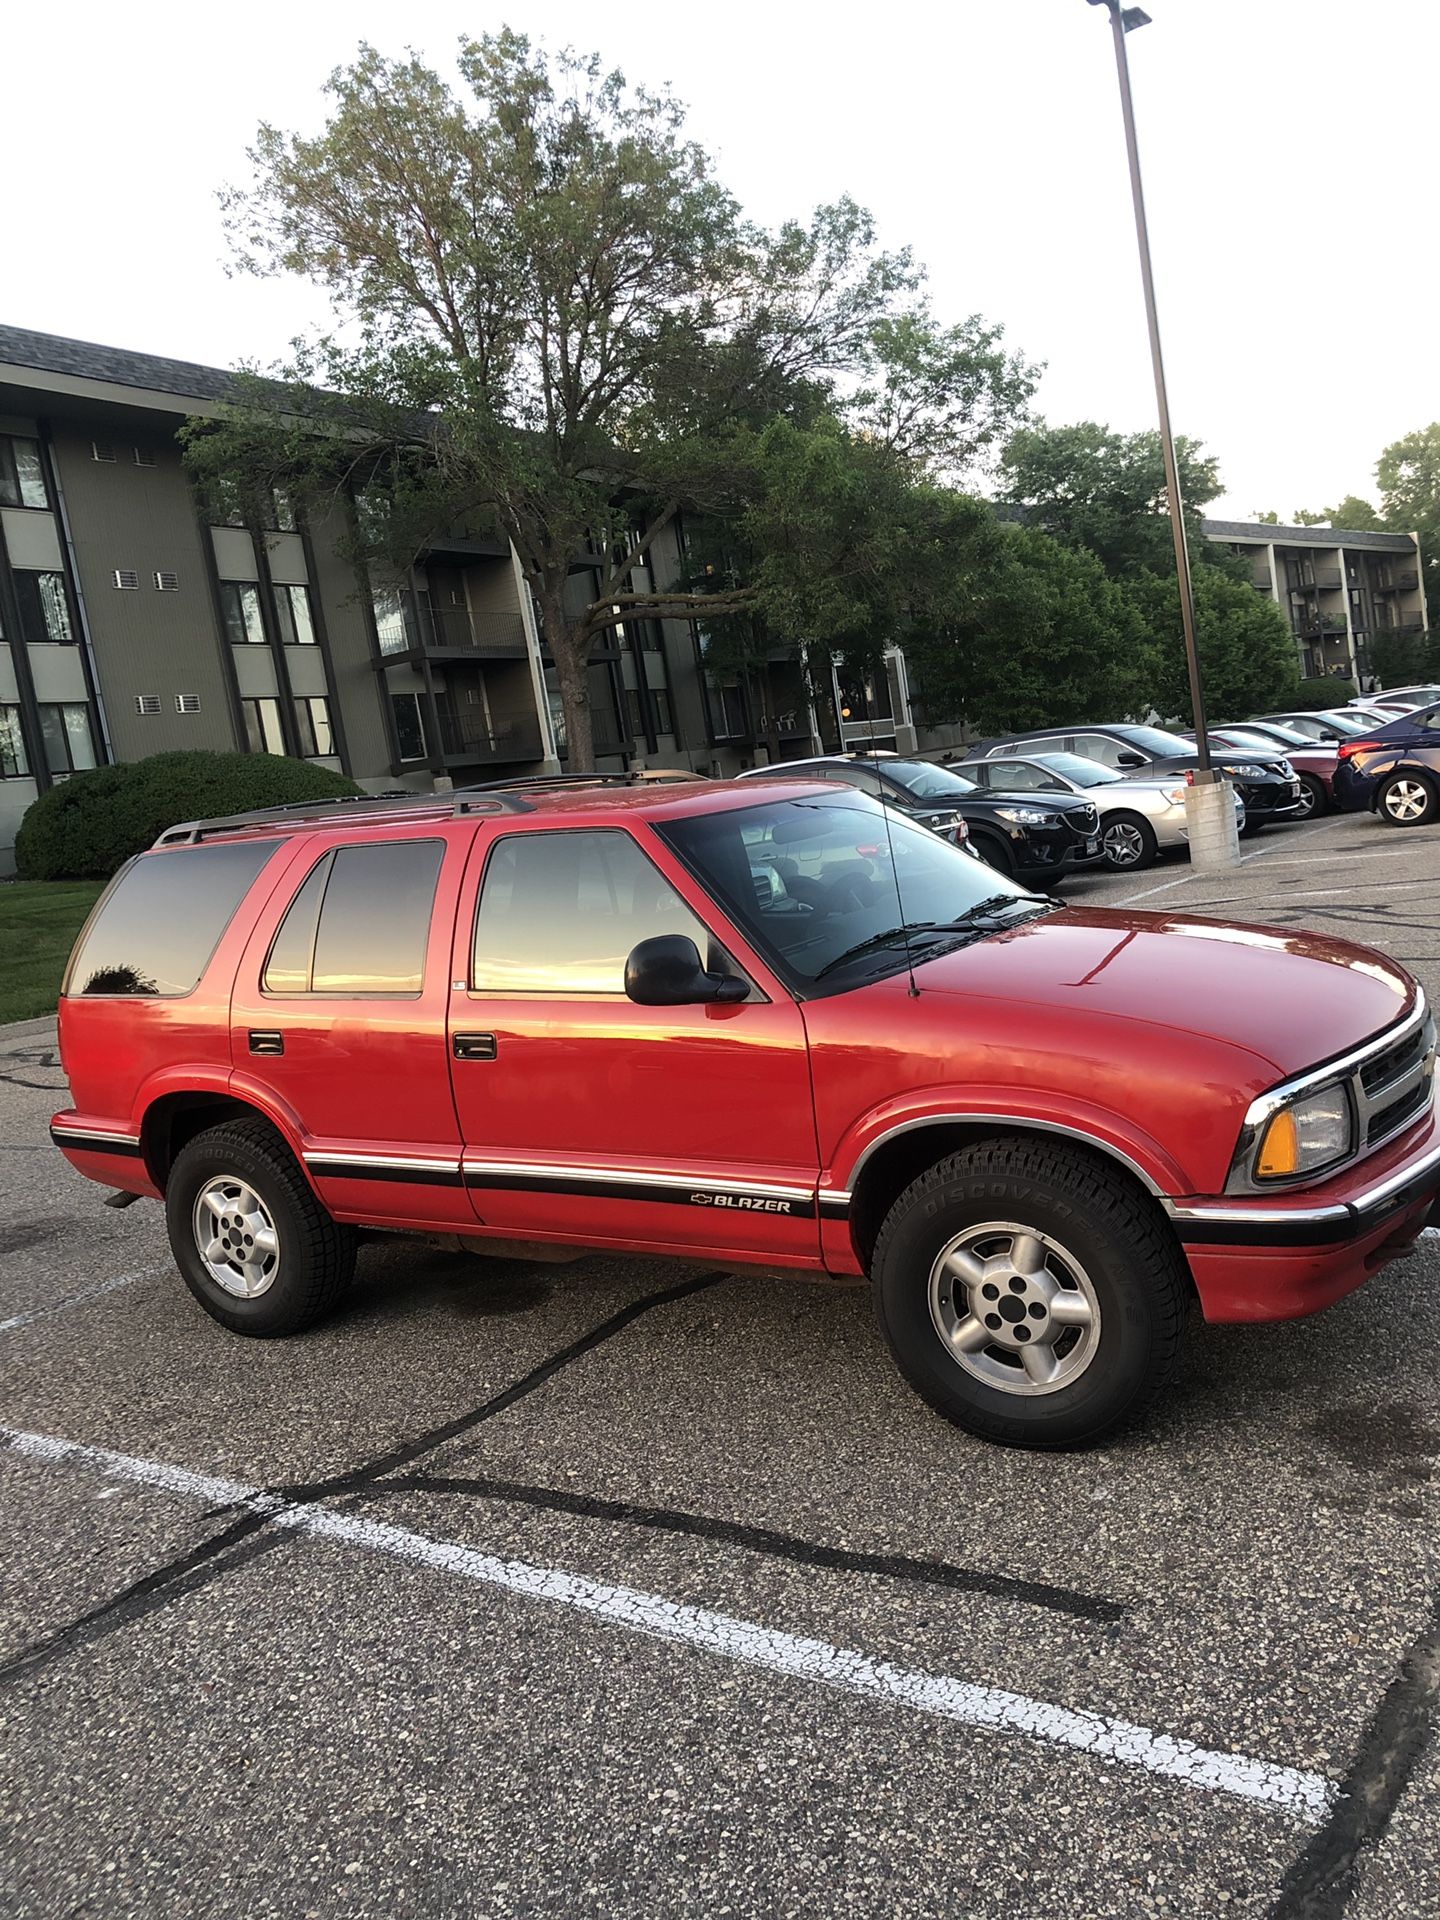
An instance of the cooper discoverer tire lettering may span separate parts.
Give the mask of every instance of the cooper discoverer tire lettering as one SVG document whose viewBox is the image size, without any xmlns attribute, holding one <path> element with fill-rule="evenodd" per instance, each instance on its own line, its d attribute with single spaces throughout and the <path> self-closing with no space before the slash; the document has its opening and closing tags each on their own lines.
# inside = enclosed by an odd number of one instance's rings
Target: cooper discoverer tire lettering
<svg viewBox="0 0 1440 1920">
<path fill-rule="evenodd" d="M 353 1278 L 357 1241 L 354 1229 L 334 1221 L 322 1208 L 286 1145 L 264 1120 L 229 1122 L 198 1135 L 178 1154 L 165 1191 L 167 1225 L 174 1258 L 190 1291 L 212 1317 L 234 1332 L 275 1338 L 302 1331 L 329 1314 Z"/>
<path fill-rule="evenodd" d="M 926 1400 L 949 1419 L 985 1439 L 1033 1449 L 1084 1446 L 1138 1416 L 1167 1385 L 1178 1358 L 1189 1295 L 1181 1253 L 1161 1215 L 1131 1181 L 1082 1150 L 1011 1135 L 972 1146 L 941 1161 L 900 1194 L 882 1225 L 871 1266 L 877 1314 L 900 1369 Z"/>
</svg>

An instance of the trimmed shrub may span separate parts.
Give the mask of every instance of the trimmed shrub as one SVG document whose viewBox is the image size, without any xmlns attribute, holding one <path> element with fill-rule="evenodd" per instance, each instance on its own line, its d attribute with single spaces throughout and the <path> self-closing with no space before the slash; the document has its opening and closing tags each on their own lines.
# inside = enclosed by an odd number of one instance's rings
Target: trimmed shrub
<svg viewBox="0 0 1440 1920">
<path fill-rule="evenodd" d="M 161 832 L 183 821 L 360 792 L 351 779 L 303 761 L 275 756 L 194 750 L 156 754 L 140 761 L 75 774 L 36 799 L 25 814 L 14 846 L 18 876 L 29 881 L 110 876 L 135 854 L 150 846 Z"/>
<path fill-rule="evenodd" d="M 1357 696 L 1357 689 L 1353 681 L 1345 677 L 1336 676 L 1302 679 L 1287 703 L 1296 711 L 1313 711 L 1341 706 Z"/>
</svg>

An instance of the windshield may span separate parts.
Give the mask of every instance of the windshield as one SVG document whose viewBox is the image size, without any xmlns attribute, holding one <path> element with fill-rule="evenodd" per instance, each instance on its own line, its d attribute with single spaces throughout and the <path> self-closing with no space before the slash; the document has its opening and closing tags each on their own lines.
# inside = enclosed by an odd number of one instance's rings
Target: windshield
<svg viewBox="0 0 1440 1920">
<path fill-rule="evenodd" d="M 976 793 L 975 784 L 947 768 L 923 762 L 912 762 L 901 760 L 886 760 L 875 769 L 916 799 L 957 799 Z"/>
<path fill-rule="evenodd" d="M 1254 726 L 1244 730 L 1272 746 L 1279 744 L 1282 748 L 1308 748 L 1317 745 L 1315 741 L 1294 728 L 1278 724 L 1267 723 L 1263 726 Z"/>
<path fill-rule="evenodd" d="M 1312 716 L 1322 727 L 1351 736 L 1359 735 L 1371 730 L 1376 722 L 1331 710 L 1322 710 Z"/>
<path fill-rule="evenodd" d="M 1273 757 L 1277 751 L 1278 743 L 1273 739 L 1247 729 L 1234 728 L 1226 730 L 1222 738 L 1217 736 L 1217 741 L 1222 747 L 1227 745 L 1233 749 L 1252 749 Z"/>
<path fill-rule="evenodd" d="M 1121 746 L 1131 746 L 1155 757 L 1194 756 L 1194 744 L 1176 733 L 1148 726 L 1128 726 L 1115 731 Z"/>
<path fill-rule="evenodd" d="M 1064 752 L 1034 756 L 1034 764 L 1085 787 L 1092 787 L 1122 781 L 1123 775 L 1097 762 L 1081 756 Z M 997 772 L 996 785 L 1000 785 L 1000 779 L 1007 762 L 996 762 Z"/>
<path fill-rule="evenodd" d="M 783 973 L 802 985 L 811 984 L 843 954 L 905 926 L 950 925 L 980 906 L 1015 919 L 1044 908 L 992 868 L 864 795 L 836 794 L 657 822 L 657 829 L 723 908 Z M 837 988 L 905 965 L 905 944 L 898 940 L 855 955 L 832 975 Z M 940 935 L 918 931 L 911 944 L 915 960 L 934 950 Z"/>
</svg>

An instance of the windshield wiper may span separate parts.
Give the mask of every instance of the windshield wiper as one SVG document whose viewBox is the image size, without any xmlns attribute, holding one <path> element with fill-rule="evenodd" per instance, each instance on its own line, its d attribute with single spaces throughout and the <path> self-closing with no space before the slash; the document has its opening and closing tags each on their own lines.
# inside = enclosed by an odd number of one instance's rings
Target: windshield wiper
<svg viewBox="0 0 1440 1920">
<path fill-rule="evenodd" d="M 1006 906 L 1023 902 L 1050 906 L 1056 904 L 1049 895 L 1021 894 L 1006 893 L 989 896 L 964 911 L 958 922 L 952 924 L 963 926 L 993 913 Z"/>
<path fill-rule="evenodd" d="M 913 934 L 938 930 L 939 923 L 931 921 L 907 923 L 878 932 L 844 950 L 823 966 L 814 977 L 820 979 L 851 959 L 856 958 L 869 951 L 906 939 Z"/>
</svg>

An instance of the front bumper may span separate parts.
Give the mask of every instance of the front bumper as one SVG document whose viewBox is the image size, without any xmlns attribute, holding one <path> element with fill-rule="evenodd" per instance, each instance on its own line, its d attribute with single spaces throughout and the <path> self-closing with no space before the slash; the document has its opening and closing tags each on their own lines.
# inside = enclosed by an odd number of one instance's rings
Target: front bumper
<svg viewBox="0 0 1440 1920">
<path fill-rule="evenodd" d="M 1244 805 L 1247 821 L 1279 821 L 1300 816 L 1302 806 L 1300 784 L 1298 780 L 1287 782 L 1235 783 Z"/>
<path fill-rule="evenodd" d="M 1417 1138 L 1348 1170 L 1342 1177 L 1286 1202 L 1247 1197 L 1169 1201 L 1165 1204 L 1190 1265 L 1206 1320 L 1214 1322 L 1285 1320 L 1316 1312 L 1353 1291 L 1413 1244 L 1440 1195 L 1440 1129 L 1432 1112 Z"/>
</svg>

